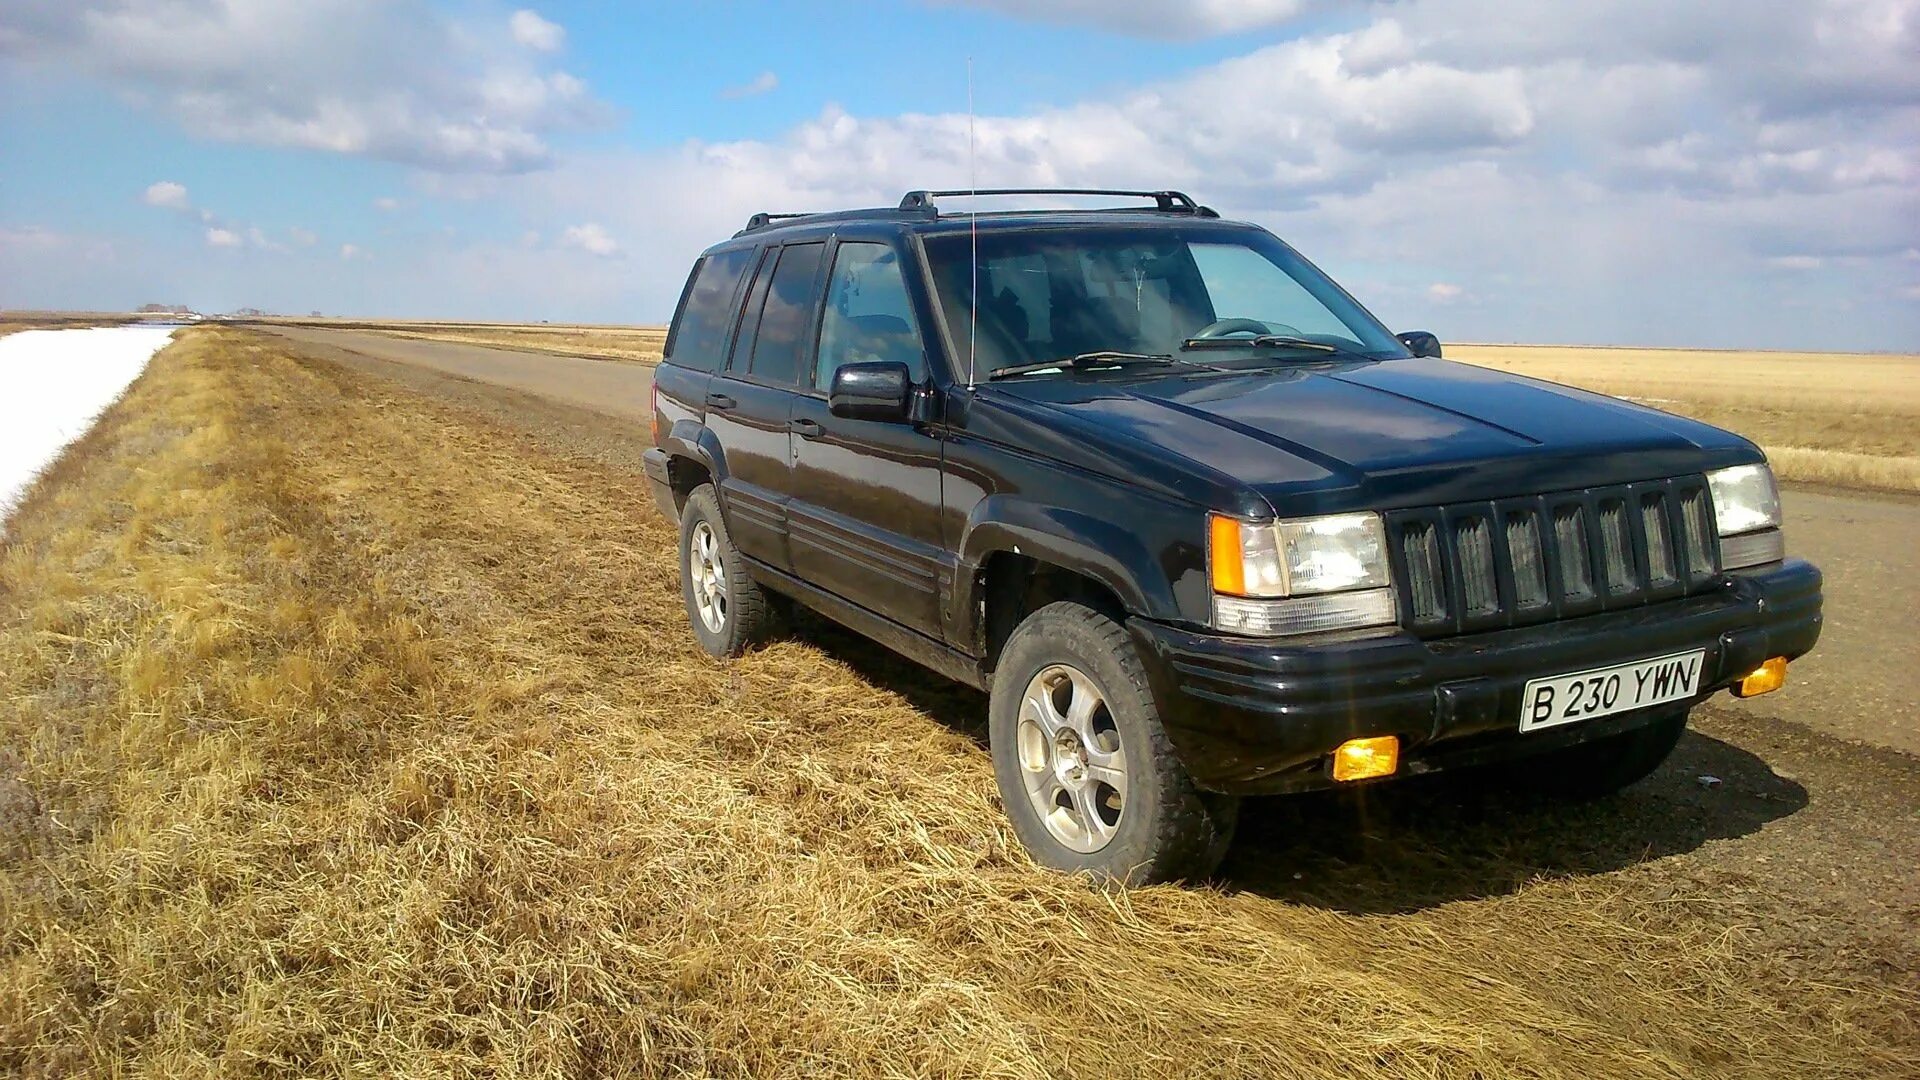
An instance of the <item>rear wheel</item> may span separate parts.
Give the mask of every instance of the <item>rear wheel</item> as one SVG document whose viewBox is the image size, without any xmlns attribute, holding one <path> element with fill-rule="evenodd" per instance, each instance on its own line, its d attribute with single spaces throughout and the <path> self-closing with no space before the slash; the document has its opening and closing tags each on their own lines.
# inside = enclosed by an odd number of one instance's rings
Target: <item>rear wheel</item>
<svg viewBox="0 0 1920 1080">
<path fill-rule="evenodd" d="M 1514 785 L 1540 794 L 1577 801 L 1585 801 L 1608 796 L 1652 774 L 1671 754 L 1684 732 L 1689 709 L 1682 707 L 1633 730 L 1507 763 L 1503 768 L 1508 780 Z"/>
<path fill-rule="evenodd" d="M 999 789 L 1014 830 L 1036 861 L 1054 868 L 1134 885 L 1209 874 L 1225 854 L 1237 818 L 1238 800 L 1198 791 L 1170 745 L 1132 642 L 1119 623 L 1081 604 L 1060 601 L 1037 610 L 1012 632 L 996 666 L 989 707 L 990 740 Z"/>
<path fill-rule="evenodd" d="M 701 485 L 688 496 L 681 517 L 680 561 L 685 604 L 694 635 L 704 650 L 717 657 L 738 656 L 750 646 L 774 635 L 778 611 L 770 595 L 748 576 L 743 559 L 730 540 L 712 485 Z"/>
</svg>

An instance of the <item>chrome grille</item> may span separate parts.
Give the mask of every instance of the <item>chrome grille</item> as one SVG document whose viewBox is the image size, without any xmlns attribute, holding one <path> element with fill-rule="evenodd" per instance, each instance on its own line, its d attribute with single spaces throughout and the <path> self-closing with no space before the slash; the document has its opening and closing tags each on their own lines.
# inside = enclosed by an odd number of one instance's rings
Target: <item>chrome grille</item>
<svg viewBox="0 0 1920 1080">
<path fill-rule="evenodd" d="M 1548 495 L 1388 512 L 1387 524 L 1404 624 L 1419 635 L 1431 637 L 1540 622 L 1655 602 L 1702 590 L 1716 578 L 1718 555 L 1704 478 L 1691 477 L 1556 493 Z"/>
</svg>

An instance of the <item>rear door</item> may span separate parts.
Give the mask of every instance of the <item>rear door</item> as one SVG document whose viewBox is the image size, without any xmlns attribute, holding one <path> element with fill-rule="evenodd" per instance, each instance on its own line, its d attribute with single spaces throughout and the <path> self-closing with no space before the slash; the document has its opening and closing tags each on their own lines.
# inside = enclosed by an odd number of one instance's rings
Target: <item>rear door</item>
<svg viewBox="0 0 1920 1080">
<path fill-rule="evenodd" d="M 663 361 L 654 370 L 656 442 L 680 420 L 698 419 L 705 410 L 705 396 L 711 375 L 725 363 L 734 322 L 735 298 L 757 251 L 743 247 L 702 257 L 690 275 L 667 339 Z"/>
<path fill-rule="evenodd" d="M 856 604 L 935 638 L 942 637 L 935 581 L 943 552 L 940 520 L 942 444 L 938 438 L 911 420 L 887 421 L 852 420 L 830 414 L 826 395 L 835 370 L 844 363 L 894 361 L 906 364 L 917 386 L 927 384 L 927 363 L 921 329 L 902 268 L 907 258 L 892 243 L 844 240 L 836 245 L 826 288 L 817 349 L 809 357 L 809 376 L 792 409 L 794 470 L 788 527 L 796 574 Z"/>
<path fill-rule="evenodd" d="M 803 350 L 809 350 L 823 242 L 808 242 L 768 248 L 762 256 L 745 299 L 726 368 L 710 381 L 705 392 L 706 424 L 720 442 L 727 464 L 721 492 L 733 541 L 743 554 L 781 570 L 793 569 L 786 530 L 791 470 L 788 423 L 803 362 Z"/>
</svg>

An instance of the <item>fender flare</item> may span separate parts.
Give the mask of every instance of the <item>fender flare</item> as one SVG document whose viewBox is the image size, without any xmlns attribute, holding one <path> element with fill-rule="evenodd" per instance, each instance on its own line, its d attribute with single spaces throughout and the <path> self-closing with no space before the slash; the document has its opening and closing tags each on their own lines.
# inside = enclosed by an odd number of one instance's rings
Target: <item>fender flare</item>
<svg viewBox="0 0 1920 1080">
<path fill-rule="evenodd" d="M 695 419 L 677 420 L 659 446 L 667 456 L 670 470 L 675 459 L 685 459 L 693 461 L 705 468 L 714 483 L 717 493 L 721 482 L 727 474 L 724 452 L 712 431 Z"/>
<path fill-rule="evenodd" d="M 1106 587 L 1117 597 L 1126 613 L 1160 619 L 1177 618 L 1179 607 L 1171 585 L 1157 557 L 1142 544 L 1138 534 L 1116 523 L 1084 512 L 1007 495 L 995 495 L 981 501 L 971 513 L 958 549 L 958 564 L 963 580 L 958 582 L 956 612 L 971 627 L 981 596 L 980 568 L 996 553 L 1013 552 L 1078 573 Z"/>
</svg>

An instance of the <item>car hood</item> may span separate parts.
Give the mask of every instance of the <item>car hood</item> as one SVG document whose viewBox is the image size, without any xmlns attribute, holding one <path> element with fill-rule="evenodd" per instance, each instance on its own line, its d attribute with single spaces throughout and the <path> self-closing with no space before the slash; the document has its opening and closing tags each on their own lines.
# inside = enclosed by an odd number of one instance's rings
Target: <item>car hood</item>
<svg viewBox="0 0 1920 1080">
<path fill-rule="evenodd" d="M 1510 496 L 1664 477 L 1760 459 L 1752 443 L 1719 429 L 1609 396 L 1434 358 L 1374 362 L 1319 362 L 1234 374 L 1182 370 L 1068 375 L 1006 384 L 1012 393 L 1070 418 L 1085 436 L 1100 432 L 1178 454 L 1258 491 L 1282 514 L 1314 509 L 1387 508 Z"/>
</svg>

